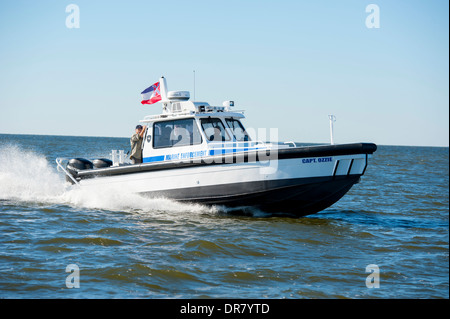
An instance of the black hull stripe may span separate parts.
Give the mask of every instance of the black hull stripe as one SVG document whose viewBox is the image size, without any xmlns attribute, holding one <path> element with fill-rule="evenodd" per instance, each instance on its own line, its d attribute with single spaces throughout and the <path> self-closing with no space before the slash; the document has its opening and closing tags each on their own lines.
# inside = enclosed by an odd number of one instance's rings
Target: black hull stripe
<svg viewBox="0 0 450 319">
<path fill-rule="evenodd" d="M 151 198 L 162 197 L 173 199 L 178 201 L 200 203 L 208 205 L 223 205 L 229 207 L 241 207 L 252 206 L 271 213 L 292 214 L 296 216 L 303 216 L 315 213 L 332 205 L 348 192 L 351 187 L 359 181 L 360 175 L 344 175 L 346 176 L 306 178 L 255 182 L 238 183 L 200 187 L 187 188 L 162 191 L 140 193 L 143 195 Z"/>
</svg>

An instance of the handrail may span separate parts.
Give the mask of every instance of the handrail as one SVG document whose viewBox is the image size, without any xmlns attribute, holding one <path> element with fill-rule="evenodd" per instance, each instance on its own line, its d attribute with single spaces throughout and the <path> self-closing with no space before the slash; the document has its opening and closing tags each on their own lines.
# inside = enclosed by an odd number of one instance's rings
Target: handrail
<svg viewBox="0 0 450 319">
<path fill-rule="evenodd" d="M 287 141 L 283 143 L 286 144 L 293 144 L 293 147 L 296 147 L 296 143 L 292 141 Z"/>
<path fill-rule="evenodd" d="M 153 115 L 148 115 L 143 118 L 145 119 L 138 121 L 142 123 L 152 122 L 152 120 L 158 119 L 162 119 L 170 117 L 174 117 L 185 116 L 196 114 L 195 113 L 194 111 L 186 111 L 182 112 L 168 113 Z"/>
<path fill-rule="evenodd" d="M 255 148 L 259 146 L 266 147 L 267 147 L 267 143 L 257 140 L 259 141 L 231 141 L 215 142 L 211 142 L 207 143 L 207 149 L 227 149 L 246 148 Z"/>
<path fill-rule="evenodd" d="M 80 186 L 79 182 L 65 169 L 61 163 L 64 160 L 69 160 L 66 158 L 56 158 L 57 168 L 57 170 L 62 169 L 67 176 L 78 186 Z"/>
<path fill-rule="evenodd" d="M 233 113 L 234 114 L 244 114 L 245 110 L 236 110 L 224 112 L 215 112 L 211 111 L 205 112 L 201 112 L 190 110 L 186 110 L 188 111 L 175 112 L 171 112 L 160 114 L 152 115 L 148 115 L 144 117 L 145 118 L 141 120 L 138 122 L 144 123 L 153 122 L 154 120 L 179 117 L 196 115 L 197 116 L 201 116 L 203 115 L 208 116 L 212 113 L 227 114 Z M 214 107 L 216 106 L 211 106 Z"/>
</svg>

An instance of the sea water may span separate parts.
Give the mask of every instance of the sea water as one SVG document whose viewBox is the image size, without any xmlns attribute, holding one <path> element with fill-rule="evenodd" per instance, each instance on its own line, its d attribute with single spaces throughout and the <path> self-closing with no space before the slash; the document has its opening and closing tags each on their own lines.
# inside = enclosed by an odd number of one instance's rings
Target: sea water
<svg viewBox="0 0 450 319">
<path fill-rule="evenodd" d="M 129 138 L 117 138 L 21 135 L 0 135 L 0 298 L 265 298 L 269 299 L 352 298 L 449 298 L 449 148 L 380 146 L 370 159 L 365 175 L 339 202 L 319 213 L 302 218 L 275 217 L 253 209 L 238 212 L 224 207 L 183 204 L 163 198 L 149 199 L 118 189 L 104 187 L 92 192 L 66 186 L 64 175 L 56 170 L 55 157 L 109 158 L 112 150 L 129 149 Z"/>
</svg>

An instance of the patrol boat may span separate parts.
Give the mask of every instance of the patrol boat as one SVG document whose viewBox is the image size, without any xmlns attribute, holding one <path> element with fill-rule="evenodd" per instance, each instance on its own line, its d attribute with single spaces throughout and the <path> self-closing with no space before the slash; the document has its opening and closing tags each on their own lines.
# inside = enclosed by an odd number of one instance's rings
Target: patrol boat
<svg viewBox="0 0 450 319">
<path fill-rule="evenodd" d="M 158 115 L 148 115 L 141 122 L 147 126 L 142 145 L 143 164 L 125 163 L 123 150 L 118 159 L 114 151 L 112 159 L 98 159 L 91 161 L 83 158 L 57 159 L 58 167 L 66 173 L 66 180 L 83 188 L 117 186 L 124 190 L 150 197 L 163 197 L 180 201 L 242 208 L 250 206 L 265 212 L 276 214 L 303 216 L 318 212 L 332 205 L 348 192 L 366 171 L 369 156 L 378 149 L 374 143 L 354 143 L 350 144 L 301 146 L 292 142 L 278 143 L 253 140 L 243 125 L 244 111 L 233 111 L 234 101 L 225 101 L 222 106 L 212 106 L 205 102 L 191 101 L 189 91 L 168 91 L 165 77 L 160 78 L 162 113 Z"/>
</svg>

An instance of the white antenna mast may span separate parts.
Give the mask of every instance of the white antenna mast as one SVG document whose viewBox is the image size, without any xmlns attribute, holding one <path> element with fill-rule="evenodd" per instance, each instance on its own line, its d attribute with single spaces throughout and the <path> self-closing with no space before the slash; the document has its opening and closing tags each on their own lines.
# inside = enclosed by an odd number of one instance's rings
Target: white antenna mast
<svg viewBox="0 0 450 319">
<path fill-rule="evenodd" d="M 167 85 L 166 80 L 163 75 L 162 77 L 161 75 L 160 82 L 160 92 L 162 100 L 162 102 L 166 102 L 168 101 L 167 94 Z"/>
<path fill-rule="evenodd" d="M 194 97 L 193 101 L 195 102 L 195 70 L 193 70 L 194 84 L 194 90 L 193 92 L 194 94 L 193 93 Z"/>
<path fill-rule="evenodd" d="M 336 120 L 336 116 L 331 114 L 332 115 L 328 115 L 330 123 L 330 133 L 331 145 L 334 145 L 334 137 L 333 126 L 333 122 L 337 121 Z"/>
</svg>

